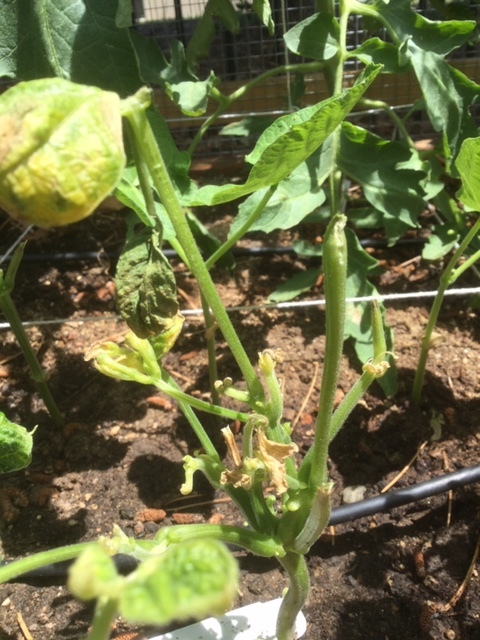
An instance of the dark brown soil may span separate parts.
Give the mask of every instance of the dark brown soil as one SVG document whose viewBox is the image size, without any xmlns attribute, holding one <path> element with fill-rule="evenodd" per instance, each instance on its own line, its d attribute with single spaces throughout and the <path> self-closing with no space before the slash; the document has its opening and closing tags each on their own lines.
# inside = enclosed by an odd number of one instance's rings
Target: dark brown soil
<svg viewBox="0 0 480 640">
<path fill-rule="evenodd" d="M 14 296 L 23 320 L 65 320 L 33 326 L 28 332 L 50 377 L 51 389 L 68 421 L 64 429 L 55 428 L 36 393 L 13 335 L 5 329 L 0 334 L 0 408 L 9 419 L 30 428 L 37 425 L 33 461 L 28 470 L 2 477 L 0 488 L 2 556 L 11 558 L 59 545 L 89 540 L 111 532 L 113 523 L 137 537 L 152 537 L 158 529 L 173 522 L 218 520 L 239 524 L 239 514 L 198 478 L 194 496 L 179 501 L 183 456 L 198 446 L 175 405 L 151 388 L 102 377 L 83 356 L 94 341 L 121 336 L 126 328 L 114 318 L 113 256 L 122 243 L 123 216 L 102 213 L 67 229 L 33 234 L 27 251 L 44 257 L 22 263 Z M 480 639 L 480 583 L 476 571 L 459 602 L 447 608 L 466 575 L 479 539 L 480 487 L 473 485 L 408 506 L 329 529 L 308 555 L 313 590 L 305 613 L 309 624 L 306 637 L 310 640 Z M 408 401 L 419 352 L 419 341 L 427 320 L 429 303 L 391 303 L 387 318 L 394 331 L 399 377 L 399 393 L 389 400 L 375 387 L 361 402 L 332 446 L 330 470 L 335 483 L 334 504 L 340 504 L 344 486 L 365 485 L 367 497 L 378 494 L 423 448 L 396 486 L 407 486 L 478 462 L 480 401 L 478 312 L 469 308 L 467 300 L 447 301 L 443 307 L 420 408 Z M 296 311 L 261 310 L 235 312 L 233 318 L 253 360 L 264 347 L 282 348 L 286 358 L 280 369 L 285 381 L 285 419 L 295 422 L 295 439 L 304 453 L 312 439 L 324 346 L 324 312 L 315 307 Z M 7 584 L 0 586 L 0 640 L 29 638 L 17 622 L 20 614 L 33 640 L 80 638 L 87 631 L 91 610 L 76 602 L 61 583 L 49 586 Z M 215 272 L 215 278 L 226 306 L 260 304 L 282 279 L 304 266 L 294 256 L 238 258 L 235 273 Z M 188 316 L 181 338 L 165 362 L 185 391 L 203 394 L 209 390 L 202 320 Z M 389 269 L 378 284 L 383 292 L 436 288 L 438 273 L 418 259 L 418 247 L 376 254 Z M 238 556 L 243 575 L 237 605 L 280 596 L 286 582 L 274 560 L 255 558 L 242 553 Z M 176 272 L 184 308 L 200 306 L 194 281 L 180 264 Z M 360 370 L 349 344 L 342 365 L 339 399 L 357 379 Z M 0 216 L 1 254 L 19 234 L 20 229 Z M 238 376 L 225 345 L 219 341 L 219 375 Z M 51 253 L 78 250 L 97 254 L 88 260 L 55 260 Z M 148 522 L 147 509 L 166 509 L 167 517 L 161 522 Z M 315 376 L 314 390 L 300 414 L 299 410 Z M 132 629 L 119 620 L 113 636 Z M 268 241 L 290 243 L 291 234 L 284 234 Z M 219 426 L 207 421 L 207 427 L 214 436 Z M 310 293 L 318 298 L 321 287 Z"/>
</svg>

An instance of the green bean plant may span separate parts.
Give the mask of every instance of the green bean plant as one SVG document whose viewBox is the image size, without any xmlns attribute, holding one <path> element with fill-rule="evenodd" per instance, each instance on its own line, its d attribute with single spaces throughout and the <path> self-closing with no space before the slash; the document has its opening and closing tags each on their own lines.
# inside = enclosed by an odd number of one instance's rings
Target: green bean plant
<svg viewBox="0 0 480 640">
<path fill-rule="evenodd" d="M 235 594 L 237 567 L 222 543 L 234 544 L 258 555 L 277 558 L 289 577 L 289 586 L 280 610 L 276 632 L 278 640 L 292 640 L 296 617 L 308 597 L 309 581 L 305 555 L 328 523 L 332 489 L 327 464 L 329 444 L 369 385 L 389 368 L 380 310 L 375 304 L 372 315 L 374 340 L 371 358 L 365 363 L 362 375 L 335 411 L 334 404 L 344 337 L 347 248 L 344 214 L 334 213 L 325 237 L 324 268 L 326 299 L 326 350 L 314 443 L 301 462 L 291 429 L 283 418 L 283 398 L 275 367 L 282 354 L 268 349 L 259 354 L 258 368 L 252 363 L 221 300 L 183 210 L 178 189 L 172 181 L 148 115 L 152 93 L 145 88 L 123 101 L 107 92 L 60 79 L 46 79 L 20 83 L 3 95 L 15 133 L 5 150 L 1 185 L 2 205 L 15 217 L 23 219 L 42 214 L 44 224 L 59 224 L 80 206 L 82 216 L 95 208 L 99 192 L 113 188 L 119 179 L 117 167 L 122 164 L 123 145 L 116 135 L 119 118 L 123 116 L 148 215 L 140 231 L 133 225 L 117 271 L 118 306 L 130 329 L 123 344 L 107 343 L 94 345 L 88 355 L 100 371 L 112 377 L 153 385 L 176 400 L 196 435 L 201 449 L 185 458 L 185 481 L 181 492 L 191 492 L 194 472 L 202 472 L 215 490 L 222 490 L 234 501 L 248 526 L 202 525 L 164 527 L 150 542 L 130 540 L 117 529 L 112 538 L 42 552 L 0 568 L 0 580 L 8 580 L 26 570 L 68 558 L 77 558 L 70 572 L 69 587 L 78 598 L 97 602 L 89 640 L 107 639 L 112 620 L 117 613 L 134 622 L 161 624 L 169 620 L 224 611 Z M 197 281 L 199 289 L 239 368 L 230 377 L 216 382 L 216 390 L 237 400 L 240 406 L 234 410 L 182 393 L 162 363 L 163 355 L 171 349 L 182 326 L 172 269 L 162 252 L 162 237 L 168 224 L 174 229 L 178 250 Z M 266 187 L 270 190 L 319 146 L 334 130 L 380 71 L 378 65 L 367 68 L 352 87 L 334 98 L 284 118 L 269 129 L 253 151 L 257 158 L 245 184 L 228 187 L 242 194 Z M 213 413 L 226 425 L 221 429 L 229 455 L 224 461 L 202 424 L 201 412 Z M 115 552 L 130 553 L 141 563 L 130 577 L 118 576 L 110 556 Z M 161 215 L 148 205 L 152 196 L 148 175 L 160 197 Z M 226 423 L 234 418 L 243 424 L 241 441 L 237 441 Z M 91 149 L 95 149 L 94 161 L 78 168 Z M 244 384 L 232 384 L 239 372 Z M 281 149 L 283 163 L 276 162 Z"/>
</svg>

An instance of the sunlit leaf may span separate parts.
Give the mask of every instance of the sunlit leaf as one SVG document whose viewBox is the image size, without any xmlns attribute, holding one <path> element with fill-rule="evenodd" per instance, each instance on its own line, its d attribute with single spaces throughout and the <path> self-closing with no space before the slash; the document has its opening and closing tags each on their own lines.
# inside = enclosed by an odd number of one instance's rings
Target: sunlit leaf
<svg viewBox="0 0 480 640">
<path fill-rule="evenodd" d="M 462 202 L 476 211 L 480 211 L 480 137 L 466 139 L 462 145 L 456 163 L 457 168 L 460 174 L 462 181 L 462 186 L 458 194 L 458 196 Z"/>
<path fill-rule="evenodd" d="M 321 273 L 321 267 L 314 267 L 298 273 L 294 276 L 283 283 L 268 297 L 268 300 L 272 302 L 284 302 L 292 300 L 302 293 L 310 290 L 316 283 Z"/>
<path fill-rule="evenodd" d="M 25 428 L 9 421 L 4 414 L 0 411 L 0 474 L 15 471 L 22 469 L 30 464 L 33 443 L 32 432 L 28 432 Z"/>
<path fill-rule="evenodd" d="M 337 21 L 332 15 L 325 13 L 318 13 L 293 26 L 284 36 L 285 43 L 290 51 L 299 55 L 316 60 L 321 61 L 331 59 L 338 51 L 339 26 Z"/>
<path fill-rule="evenodd" d="M 359 77 L 353 87 L 332 98 L 280 118 L 263 133 L 247 160 L 254 165 L 245 184 L 241 185 L 205 186 L 198 191 L 192 205 L 217 204 L 230 201 L 281 181 L 318 149 L 354 106 L 380 71 L 380 66 L 374 66 L 366 69 Z"/>
</svg>

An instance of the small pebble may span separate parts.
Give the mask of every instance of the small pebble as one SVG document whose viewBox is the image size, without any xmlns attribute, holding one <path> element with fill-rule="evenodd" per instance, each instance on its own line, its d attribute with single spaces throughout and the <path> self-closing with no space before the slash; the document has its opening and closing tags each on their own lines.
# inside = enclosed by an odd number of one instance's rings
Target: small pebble
<svg viewBox="0 0 480 640">
<path fill-rule="evenodd" d="M 366 487 L 362 485 L 355 485 L 347 487 L 343 490 L 342 499 L 345 504 L 349 504 L 357 502 L 363 500 L 366 492 Z"/>
</svg>

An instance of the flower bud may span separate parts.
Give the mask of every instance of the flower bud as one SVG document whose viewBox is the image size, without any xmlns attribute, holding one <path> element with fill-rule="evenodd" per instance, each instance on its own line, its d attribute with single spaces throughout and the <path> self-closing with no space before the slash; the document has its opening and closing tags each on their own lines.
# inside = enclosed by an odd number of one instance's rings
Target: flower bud
<svg viewBox="0 0 480 640">
<path fill-rule="evenodd" d="M 118 95 L 95 87 L 79 85 L 59 78 L 49 78 L 19 83 L 0 96 L 0 205 L 9 215 L 27 224 L 33 224 L 46 228 L 63 225 L 78 221 L 91 214 L 100 203 L 114 190 L 122 175 L 126 161 L 123 143 L 120 105 L 121 101 Z"/>
</svg>

